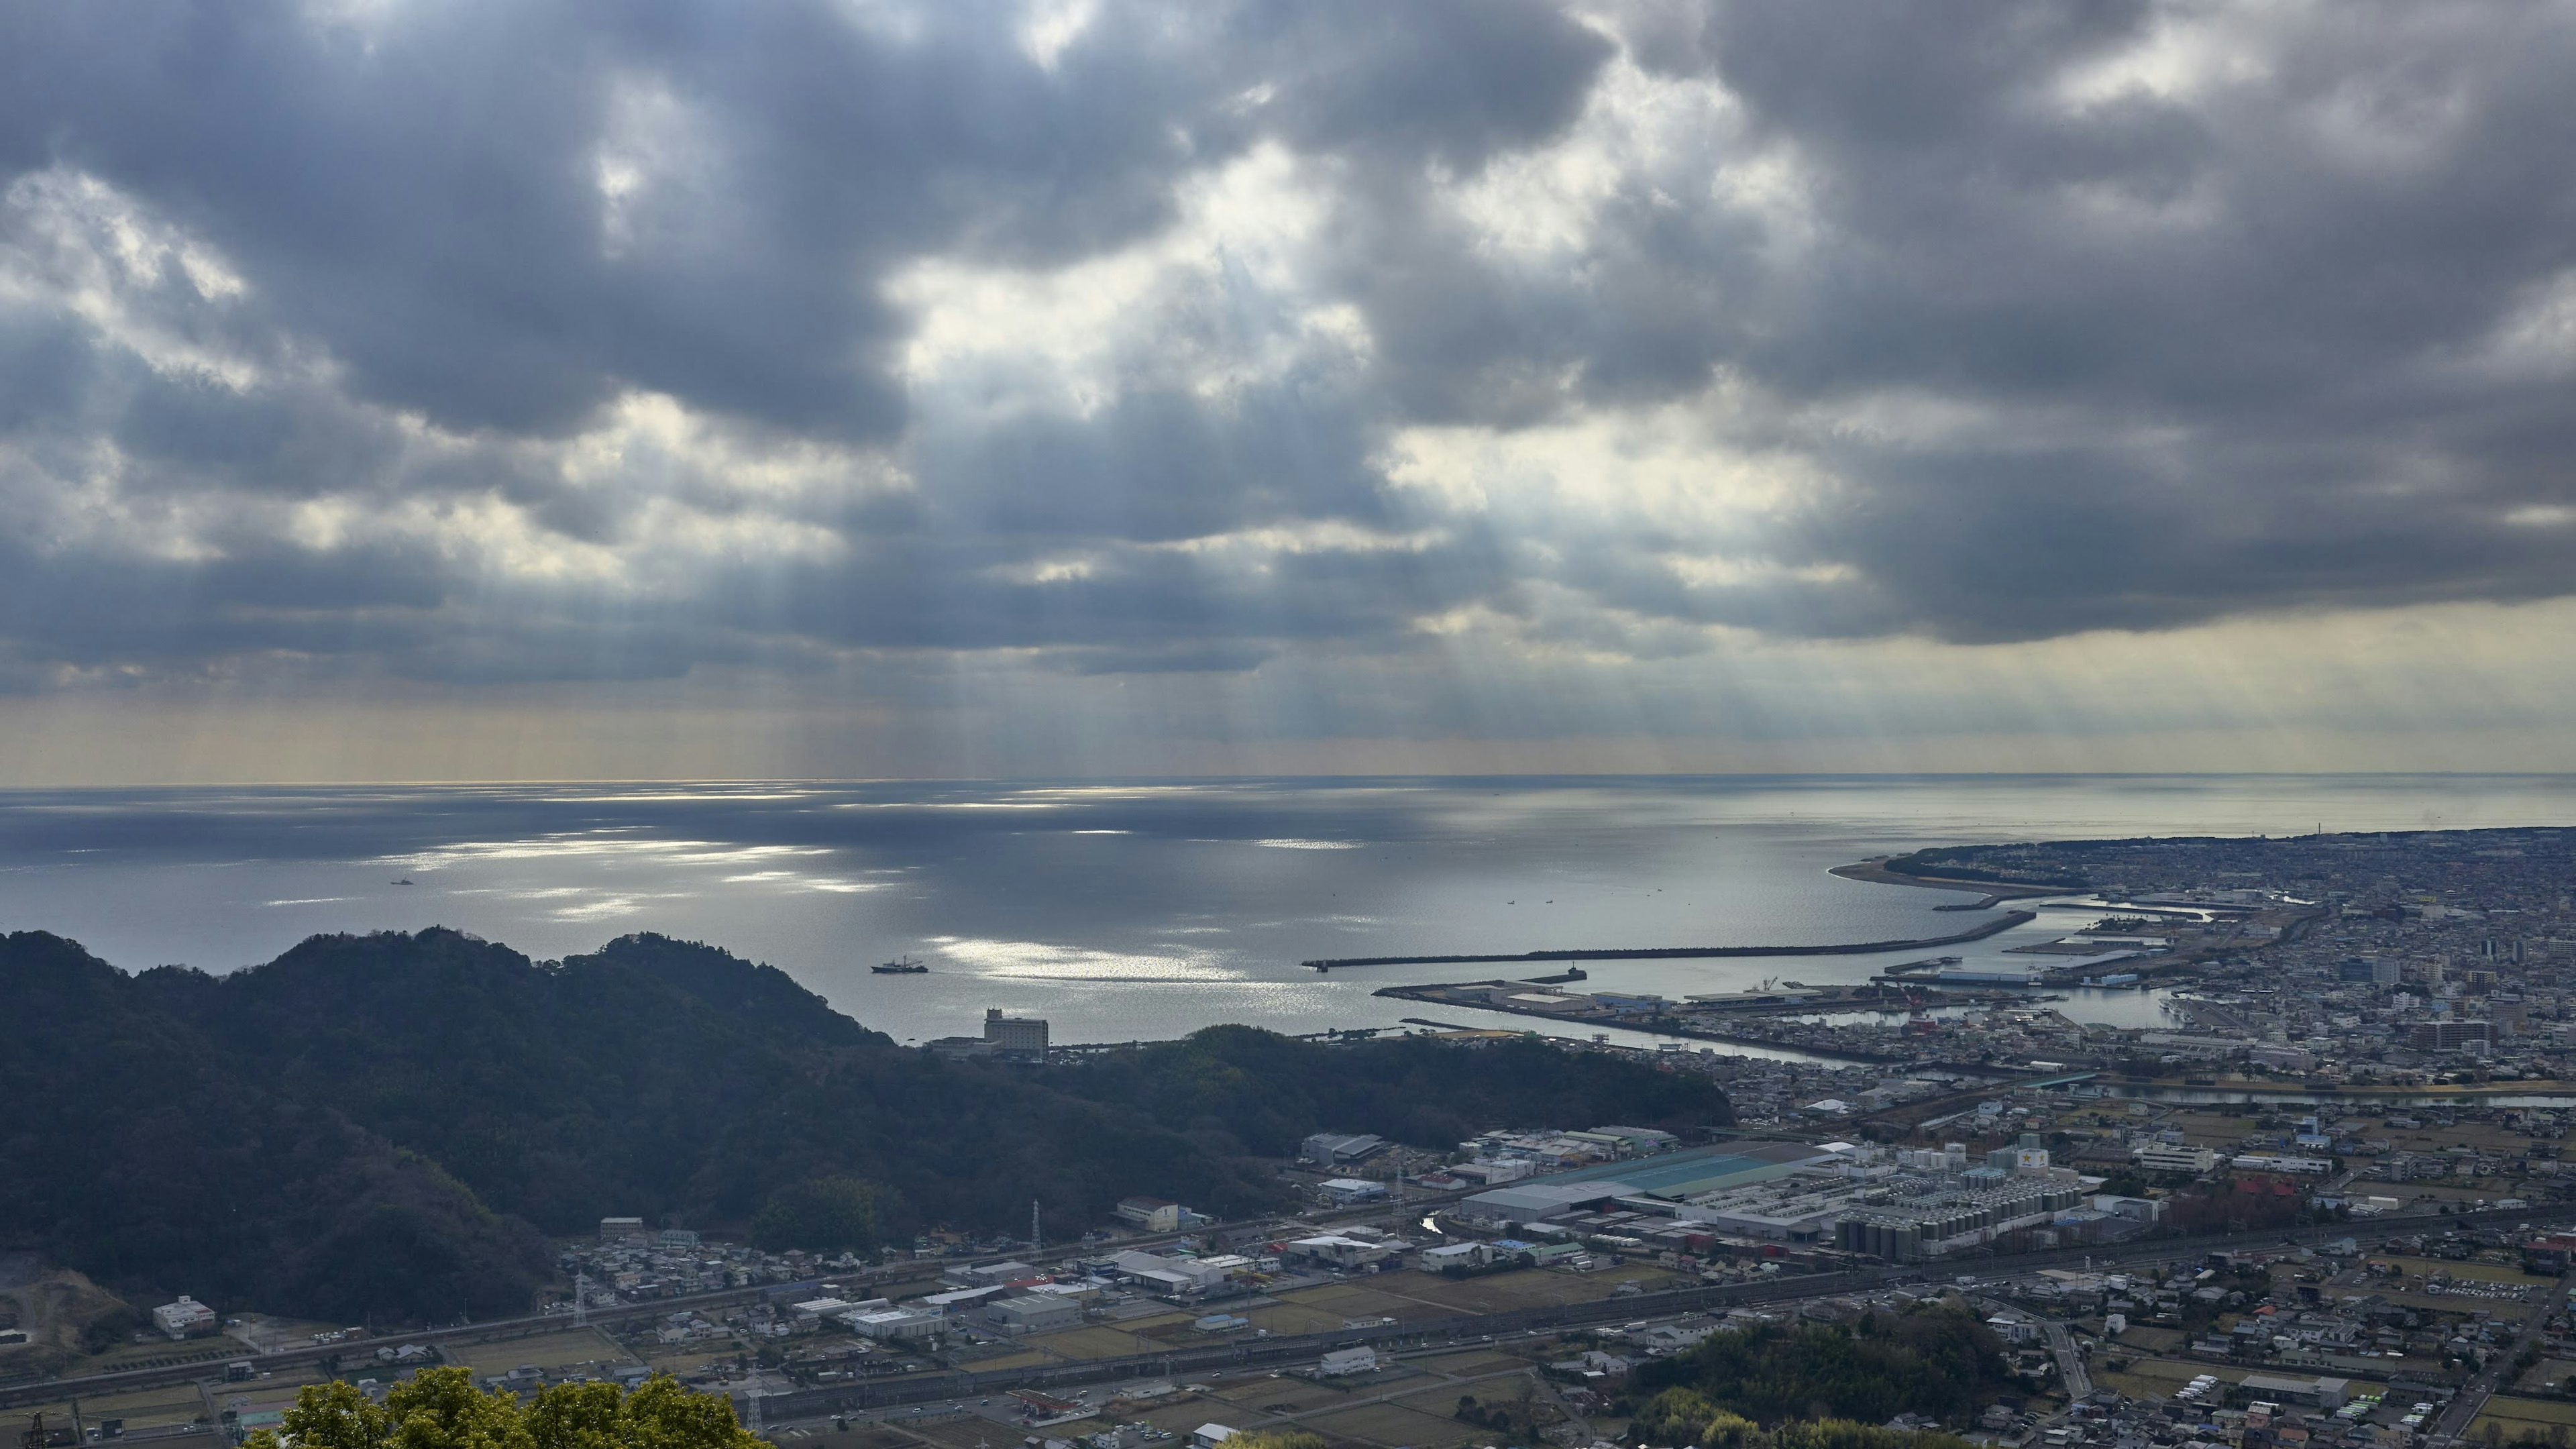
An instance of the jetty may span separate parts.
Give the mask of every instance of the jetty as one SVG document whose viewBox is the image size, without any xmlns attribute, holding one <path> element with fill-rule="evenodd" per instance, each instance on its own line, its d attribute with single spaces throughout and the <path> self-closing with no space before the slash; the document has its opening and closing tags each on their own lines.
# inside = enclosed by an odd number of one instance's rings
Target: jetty
<svg viewBox="0 0 2576 1449">
<path fill-rule="evenodd" d="M 2016 909 L 1964 932 L 1934 938 L 1796 946 L 1713 946 L 1645 948 L 1579 948 L 1491 954 L 1426 954 L 1312 959 L 1300 963 L 1324 974 L 1336 968 L 1394 965 L 1429 965 L 1626 960 L 1744 958 L 1754 957 L 1855 955 L 1918 950 L 1982 940 L 2036 919 L 2036 912 Z"/>
<path fill-rule="evenodd" d="M 1919 993 L 1872 984 L 1801 987 L 1790 990 L 1710 993 L 1675 1001 L 1613 993 L 1598 996 L 1534 988 L 1530 981 L 1497 980 L 1399 985 L 1380 988 L 1373 995 L 1434 1005 L 1549 1019 L 1565 1026 L 1619 1028 L 1667 1038 L 1795 1052 L 1848 1061 L 1881 1064 L 1916 1062 L 1928 1059 L 1905 1037 L 1891 1037 L 1895 1050 L 1860 1047 L 1837 1041 L 1817 1041 L 1787 1028 L 1787 1019 L 1858 1013 L 1896 1016 L 1925 1005 Z M 2035 998 L 2019 993 L 1989 992 L 1943 997 L 1938 1004 L 2023 1007 L 2061 997 Z M 1434 1025 L 1426 1018 L 1406 1017 L 1407 1024 Z"/>
</svg>

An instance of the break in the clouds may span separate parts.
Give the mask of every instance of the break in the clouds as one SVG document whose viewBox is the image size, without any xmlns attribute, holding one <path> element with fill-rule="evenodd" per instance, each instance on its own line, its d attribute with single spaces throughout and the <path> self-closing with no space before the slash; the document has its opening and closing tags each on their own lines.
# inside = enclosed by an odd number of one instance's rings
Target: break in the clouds
<svg viewBox="0 0 2576 1449">
<path fill-rule="evenodd" d="M 229 0 L 197 5 L 21 5 L 0 12 L 0 687 L 36 696 L 123 688 L 598 687 L 838 688 L 893 712 L 1024 696 L 1036 681 L 1226 676 L 1288 733 L 1649 729 L 1761 716 L 1762 658 L 1841 648 L 1823 675 L 2065 637 L 2555 600 L 2576 580 L 2576 9 L 2563 4 L 1927 5 L 1132 0 L 575 4 Z"/>
</svg>

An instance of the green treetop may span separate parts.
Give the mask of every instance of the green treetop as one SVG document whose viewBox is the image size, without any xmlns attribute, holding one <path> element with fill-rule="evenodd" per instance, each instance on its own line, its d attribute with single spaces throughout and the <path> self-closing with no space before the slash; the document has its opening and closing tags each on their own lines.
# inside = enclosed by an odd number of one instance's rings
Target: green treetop
<svg viewBox="0 0 2576 1449">
<path fill-rule="evenodd" d="M 427 1369 L 390 1391 L 380 1407 L 343 1381 L 307 1387 L 283 1417 L 280 1431 L 252 1434 L 245 1449 L 575 1449 L 766 1449 L 762 1442 L 739 1426 L 729 1399 L 690 1392 L 666 1375 L 657 1375 L 630 1392 L 606 1383 L 552 1385 L 524 1405 L 514 1394 L 477 1390 L 466 1368 Z"/>
</svg>

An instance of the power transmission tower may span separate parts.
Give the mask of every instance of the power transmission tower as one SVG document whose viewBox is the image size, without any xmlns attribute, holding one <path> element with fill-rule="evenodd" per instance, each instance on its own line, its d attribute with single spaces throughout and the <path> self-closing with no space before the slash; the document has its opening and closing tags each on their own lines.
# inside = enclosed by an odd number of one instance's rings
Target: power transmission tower
<svg viewBox="0 0 2576 1449">
<path fill-rule="evenodd" d="M 591 1281 L 586 1273 L 577 1274 L 573 1310 L 573 1319 L 576 1326 L 587 1326 L 588 1318 L 588 1296 L 590 1291 Z"/>
<path fill-rule="evenodd" d="M 1040 1201 L 1033 1197 L 1031 1207 L 1031 1232 L 1030 1245 L 1033 1252 L 1039 1248 L 1042 1242 L 1040 1216 Z"/>
</svg>

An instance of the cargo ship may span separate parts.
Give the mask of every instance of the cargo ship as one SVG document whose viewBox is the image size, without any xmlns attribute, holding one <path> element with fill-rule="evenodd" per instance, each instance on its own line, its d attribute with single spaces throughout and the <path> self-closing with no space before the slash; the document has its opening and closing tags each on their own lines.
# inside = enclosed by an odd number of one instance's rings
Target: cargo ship
<svg viewBox="0 0 2576 1449">
<path fill-rule="evenodd" d="M 927 966 L 907 955 L 871 967 L 873 974 L 927 974 L 929 970 Z"/>
</svg>

